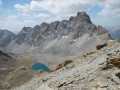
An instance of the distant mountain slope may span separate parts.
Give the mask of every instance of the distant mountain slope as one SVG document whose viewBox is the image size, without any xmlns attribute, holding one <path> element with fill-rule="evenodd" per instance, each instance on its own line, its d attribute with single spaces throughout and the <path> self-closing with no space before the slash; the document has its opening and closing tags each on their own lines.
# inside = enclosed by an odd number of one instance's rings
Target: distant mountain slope
<svg viewBox="0 0 120 90">
<path fill-rule="evenodd" d="M 28 27 L 24 27 L 20 33 L 19 33 L 17 37 L 8 47 L 8 50 L 9 48 L 11 52 L 17 53 L 32 52 L 52 53 L 56 54 L 65 52 L 64 53 L 64 54 L 77 52 L 78 51 L 81 49 L 90 47 L 93 43 L 94 42 L 99 41 L 96 39 L 100 39 L 100 37 L 102 42 L 104 38 L 108 39 L 109 38 L 107 30 L 99 26 L 94 25 L 90 19 L 90 17 L 84 12 L 79 12 L 78 11 L 77 16 L 71 16 L 69 20 L 57 21 L 50 23 L 45 23 L 45 22 L 40 25 L 35 26 L 34 28 Z M 101 36 L 104 35 L 106 36 Z"/>
<path fill-rule="evenodd" d="M 0 47 L 6 47 L 10 42 L 16 38 L 16 35 L 11 32 L 7 30 L 1 30 L 0 28 Z"/>
<path fill-rule="evenodd" d="M 108 29 L 110 33 L 111 38 L 114 39 L 120 39 L 120 25 L 116 25 L 118 26 L 113 26 L 108 28 Z"/>
<path fill-rule="evenodd" d="M 8 69 L 6 68 L 10 69 L 11 67 L 15 67 L 15 63 L 16 63 L 15 59 L 13 58 L 9 55 L 5 53 L 0 50 L 0 70 L 1 68 L 5 68 Z"/>
<path fill-rule="evenodd" d="M 120 27 L 119 29 L 112 33 L 111 32 L 111 37 L 114 39 L 120 39 Z"/>
<path fill-rule="evenodd" d="M 9 55 L 0 50 L 0 88 L 1 90 L 1 86 L 4 80 L 8 74 L 12 71 L 14 71 L 12 70 L 16 67 L 16 63 L 17 61 Z"/>
</svg>

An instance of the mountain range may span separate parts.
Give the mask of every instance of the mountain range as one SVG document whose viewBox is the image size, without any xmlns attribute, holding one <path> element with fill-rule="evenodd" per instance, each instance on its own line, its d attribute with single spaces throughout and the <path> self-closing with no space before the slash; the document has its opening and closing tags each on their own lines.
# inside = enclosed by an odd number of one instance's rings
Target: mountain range
<svg viewBox="0 0 120 90">
<path fill-rule="evenodd" d="M 34 27 L 33 28 L 29 27 L 24 27 L 17 36 L 13 35 L 14 39 L 7 45 L 6 50 L 13 53 L 21 54 L 29 52 L 40 53 L 48 53 L 64 55 L 71 55 L 89 48 L 90 47 L 92 47 L 92 45 L 98 42 L 98 38 L 102 43 L 105 39 L 109 39 L 110 38 L 107 30 L 103 28 L 101 27 L 103 26 L 96 26 L 96 25 L 92 23 L 89 16 L 84 12 L 79 12 L 78 11 L 77 16 L 73 16 L 68 19 L 70 20 L 57 21 L 49 23 L 47 23 L 43 22 L 41 25 L 37 25 Z"/>
</svg>

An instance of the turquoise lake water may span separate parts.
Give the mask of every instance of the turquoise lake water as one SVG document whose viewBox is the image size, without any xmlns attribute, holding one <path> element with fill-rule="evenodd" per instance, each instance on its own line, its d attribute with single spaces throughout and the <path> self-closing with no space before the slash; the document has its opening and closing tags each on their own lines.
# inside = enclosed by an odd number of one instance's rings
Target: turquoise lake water
<svg viewBox="0 0 120 90">
<path fill-rule="evenodd" d="M 47 72 L 51 72 L 51 70 L 45 65 L 41 63 L 37 63 L 32 66 L 32 71 L 36 71 L 41 70 Z"/>
</svg>

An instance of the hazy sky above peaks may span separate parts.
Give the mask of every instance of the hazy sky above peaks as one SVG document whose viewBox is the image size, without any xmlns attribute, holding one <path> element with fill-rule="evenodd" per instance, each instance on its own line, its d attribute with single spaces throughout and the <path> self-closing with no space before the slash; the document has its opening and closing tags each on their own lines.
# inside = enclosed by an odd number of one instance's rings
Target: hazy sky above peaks
<svg viewBox="0 0 120 90">
<path fill-rule="evenodd" d="M 90 15 L 92 22 L 96 24 L 97 25 L 101 25 L 105 27 L 114 26 L 120 25 L 120 0 L 0 0 L 0 29 L 7 29 L 11 31 L 16 33 L 20 31 L 24 26 L 27 26 L 32 27 L 38 24 L 40 25 L 43 22 L 51 22 L 51 21 L 67 19 L 71 16 L 73 16 L 77 14 L 77 12 L 85 11 L 86 13 Z"/>
</svg>

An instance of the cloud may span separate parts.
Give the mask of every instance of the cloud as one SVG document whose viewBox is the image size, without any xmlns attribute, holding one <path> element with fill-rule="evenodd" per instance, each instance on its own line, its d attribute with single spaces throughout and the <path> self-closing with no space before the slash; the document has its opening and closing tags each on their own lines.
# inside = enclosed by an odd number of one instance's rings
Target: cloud
<svg viewBox="0 0 120 90">
<path fill-rule="evenodd" d="M 10 15 L 7 17 L 7 21 L 15 21 L 17 18 L 18 17 L 14 15 Z"/>
<path fill-rule="evenodd" d="M 2 29 L 6 29 L 11 31 L 15 33 L 18 33 L 24 26 L 28 27 L 26 26 L 30 27 L 33 27 L 38 24 L 38 23 L 32 20 L 28 20 L 18 21 L 17 20 L 11 21 L 12 20 L 8 20 L 6 21 L 0 21 L 0 28 Z"/>
<path fill-rule="evenodd" d="M 50 17 L 50 15 L 40 13 L 38 14 L 34 14 L 34 16 L 32 17 L 37 18 L 46 19 Z"/>
<path fill-rule="evenodd" d="M 99 15 L 104 16 L 120 16 L 120 0 L 115 0 L 117 1 L 113 0 L 63 0 L 65 1 L 57 0 L 48 0 L 36 1 L 34 0 L 32 1 L 28 4 L 23 4 L 25 5 L 20 4 L 16 4 L 15 7 L 18 10 L 22 12 L 38 11 L 46 11 L 52 14 L 57 15 L 63 15 L 70 14 L 68 15 L 75 13 L 79 11 L 87 11 L 93 6 L 97 4 L 102 6 L 103 8 L 101 12 L 99 12 Z"/>
<path fill-rule="evenodd" d="M 29 5 L 27 4 L 23 5 L 19 4 L 16 4 L 14 7 L 19 11 L 26 12 L 30 11 L 29 10 Z"/>
<path fill-rule="evenodd" d="M 63 0 L 65 1 L 57 0 L 45 0 L 43 1 L 32 1 L 30 4 L 30 9 L 33 10 L 44 10 L 49 12 L 53 14 L 70 13 L 68 12 L 70 12 L 72 8 L 74 8 L 75 5 L 76 7 L 75 8 L 79 5 L 84 3 L 84 1 L 78 0 Z"/>
<path fill-rule="evenodd" d="M 115 0 L 117 1 L 113 0 L 106 0 L 102 6 L 103 6 L 103 8 L 101 12 L 99 12 L 99 15 L 106 16 L 119 17 L 120 17 L 120 0 Z"/>
<path fill-rule="evenodd" d="M 17 4 L 14 6 L 20 13 L 21 14 L 30 19 L 34 19 L 35 20 L 37 18 L 42 20 L 40 21 L 48 21 L 48 22 L 56 20 L 60 20 L 65 19 L 76 14 L 79 11 L 85 11 L 90 10 L 88 9 L 95 5 L 96 2 L 97 4 L 97 1 L 102 1 L 100 0 L 91 0 L 93 1 L 87 0 L 63 0 L 65 1 L 57 0 L 46 0 L 36 1 L 34 0 L 29 3 L 27 4 Z M 39 14 L 34 12 L 40 12 Z M 35 13 L 34 15 L 32 14 Z"/>
<path fill-rule="evenodd" d="M 67 13 L 71 13 L 82 10 L 85 10 L 91 7 L 94 3 L 88 0 L 63 0 L 65 1 L 57 0 L 43 0 L 41 1 L 32 1 L 28 4 L 23 4 L 25 5 L 20 4 L 16 4 L 15 7 L 17 10 L 20 10 L 24 12 L 27 11 L 25 12 L 30 11 L 47 11 L 53 14 L 60 14 L 64 13 L 63 14 Z M 95 2 L 98 0 L 91 0 Z"/>
<path fill-rule="evenodd" d="M 3 29 L 7 29 L 15 33 L 18 33 L 24 26 L 28 27 L 26 26 L 30 27 L 33 27 L 39 23 L 33 19 L 25 18 L 21 17 L 23 16 L 16 15 L 18 16 L 14 15 L 8 15 L 10 16 L 6 17 L 6 20 L 1 20 L 0 23 L 0 28 Z M 19 17 L 20 17 L 20 18 L 19 19 Z"/>
</svg>

